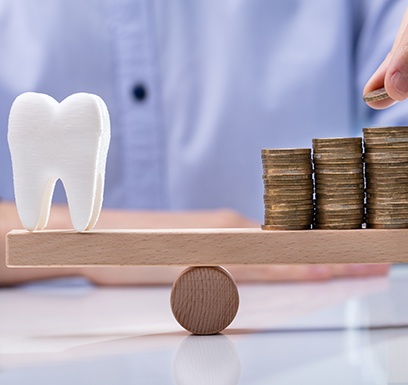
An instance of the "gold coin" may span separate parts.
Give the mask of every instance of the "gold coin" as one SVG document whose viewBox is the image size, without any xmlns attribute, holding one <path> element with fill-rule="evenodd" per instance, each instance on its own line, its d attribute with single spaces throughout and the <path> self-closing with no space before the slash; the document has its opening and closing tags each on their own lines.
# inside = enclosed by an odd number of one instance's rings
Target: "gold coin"
<svg viewBox="0 0 408 385">
<path fill-rule="evenodd" d="M 404 162 L 406 163 L 374 163 L 366 164 L 365 167 L 366 171 L 379 172 L 390 172 L 405 171 L 406 174 L 408 170 L 408 162 Z"/>
<path fill-rule="evenodd" d="M 306 230 L 311 229 L 311 225 L 298 225 L 288 226 L 270 225 L 261 225 L 261 229 L 264 230 Z"/>
<path fill-rule="evenodd" d="M 364 150 L 365 153 L 388 152 L 395 151 L 408 151 L 408 138 L 402 140 L 398 138 L 398 143 L 395 139 L 384 141 L 365 141 L 365 145 Z"/>
<path fill-rule="evenodd" d="M 270 192 L 272 194 L 274 193 L 279 194 L 283 194 L 288 191 L 288 195 L 290 194 L 294 194 L 298 193 L 301 194 L 312 193 L 313 191 L 313 185 L 307 185 L 297 186 L 294 184 L 286 184 L 264 183 L 264 191 Z"/>
<path fill-rule="evenodd" d="M 381 153 L 378 152 L 374 153 L 368 153 L 364 154 L 364 161 L 367 163 L 404 163 L 408 162 L 408 152 L 383 152 Z"/>
<path fill-rule="evenodd" d="M 362 176 L 363 172 L 363 168 L 362 167 L 358 168 L 346 167 L 326 167 L 318 168 L 316 167 L 314 171 L 316 175 L 320 176 L 321 174 L 324 178 L 324 175 L 348 175 Z"/>
<path fill-rule="evenodd" d="M 340 216 L 345 216 L 343 215 L 352 216 L 358 216 L 364 214 L 364 209 L 363 205 L 359 205 L 359 207 L 355 209 L 351 209 L 343 210 L 345 209 L 331 210 L 326 211 L 325 209 L 316 210 L 316 216 L 324 217 L 326 216 L 330 216 L 330 217 L 339 215 Z"/>
<path fill-rule="evenodd" d="M 362 138 L 360 137 L 351 137 L 345 138 L 338 137 L 334 138 L 316 138 L 312 139 L 312 143 L 313 145 L 322 146 L 330 146 L 335 147 L 339 145 L 346 145 L 344 144 L 353 145 L 358 145 L 362 143 Z"/>
<path fill-rule="evenodd" d="M 333 211 L 340 210 L 359 209 L 363 208 L 363 204 L 345 204 L 347 203 L 341 204 L 337 204 L 333 203 L 335 204 L 328 204 L 320 205 L 322 204 L 317 204 L 316 207 L 318 211 L 322 209 L 326 210 L 324 211 L 328 211 L 335 210 Z"/>
<path fill-rule="evenodd" d="M 385 100 L 389 98 L 389 96 L 386 91 L 384 87 L 377 89 L 366 94 L 363 97 L 364 102 L 368 103 L 373 102 L 375 102 Z"/>
<path fill-rule="evenodd" d="M 347 215 L 346 212 L 343 216 L 338 213 L 333 214 L 335 215 L 331 215 L 329 212 L 327 215 L 323 216 L 316 215 L 315 218 L 317 223 L 330 223 L 335 222 L 342 223 L 346 221 L 356 223 L 361 223 L 364 216 L 361 213 L 357 214 L 353 214 Z"/>
<path fill-rule="evenodd" d="M 383 135 L 388 136 L 393 134 L 398 135 L 403 133 L 408 134 L 408 126 L 391 126 L 387 127 L 366 127 L 362 129 L 364 136 L 364 137 L 369 136 L 376 136 Z"/>
<path fill-rule="evenodd" d="M 381 170 L 373 170 L 371 169 L 366 171 L 367 177 L 368 178 L 384 178 L 388 177 L 395 178 L 408 178 L 408 169 L 400 169 L 396 168 L 392 170 L 387 169 Z"/>
<path fill-rule="evenodd" d="M 294 158 L 294 156 L 289 157 L 291 158 L 277 158 L 279 157 L 271 158 L 263 158 L 261 159 L 263 168 L 274 167 L 297 166 L 311 166 L 312 164 L 312 158 L 302 159 Z"/>
<path fill-rule="evenodd" d="M 315 163 L 314 165 L 314 169 L 317 170 L 362 170 L 363 168 L 363 164 L 362 160 L 357 161 L 359 162 L 337 163 L 339 162 L 329 163 Z"/>
<path fill-rule="evenodd" d="M 272 210 L 266 209 L 264 213 L 264 216 L 268 218 L 282 218 L 291 219 L 295 218 L 299 219 L 312 218 L 314 214 L 314 210 L 313 209 L 303 210 L 290 211 L 276 210 Z"/>
<path fill-rule="evenodd" d="M 407 204 L 407 208 L 408 206 L 408 199 L 394 197 L 391 193 L 389 197 L 383 197 L 373 196 L 367 197 L 367 202 L 371 204 L 386 204 L 390 203 L 395 204 Z"/>
<path fill-rule="evenodd" d="M 287 184 L 283 183 L 276 183 L 264 182 L 264 191 L 268 191 L 272 193 L 283 194 L 287 191 L 291 194 L 300 193 L 309 193 L 313 192 L 313 185 L 311 184 L 307 184 L 297 185 L 294 183 Z"/>
<path fill-rule="evenodd" d="M 327 206 L 325 205 L 340 204 L 345 204 L 352 205 L 363 204 L 364 202 L 364 197 L 356 198 L 336 197 L 338 198 L 316 198 L 315 202 L 317 206 L 322 207 Z"/>
<path fill-rule="evenodd" d="M 285 195 L 270 193 L 264 194 L 264 198 L 265 204 L 267 201 L 286 200 L 291 201 L 295 200 L 299 200 L 304 201 L 308 200 L 312 201 L 313 197 L 313 193 L 309 192 L 310 193 L 294 194 L 289 194 Z"/>
<path fill-rule="evenodd" d="M 395 175 L 391 173 L 389 174 L 373 173 L 368 173 L 366 176 L 366 184 L 371 183 L 375 184 L 388 183 L 405 184 L 408 180 L 408 173 L 407 175 L 401 174 L 395 174 Z"/>
<path fill-rule="evenodd" d="M 295 200 L 301 199 L 302 200 L 312 200 L 314 196 L 313 194 L 314 194 L 312 190 L 306 191 L 308 190 L 304 191 L 298 190 L 300 194 L 286 194 L 288 195 L 280 194 L 276 194 L 276 191 L 268 190 L 264 190 L 264 192 L 263 197 L 265 202 L 268 201 L 272 201 L 278 199 L 278 200 L 282 199 Z"/>
<path fill-rule="evenodd" d="M 401 200 L 406 200 L 408 203 L 408 188 L 407 191 L 401 193 L 395 192 L 389 193 L 391 192 L 383 192 L 367 193 L 367 199 L 380 200 L 396 200 L 394 199 Z"/>
<path fill-rule="evenodd" d="M 306 203 L 282 203 L 266 204 L 264 205 L 265 209 L 265 211 L 273 211 L 277 210 L 284 211 L 282 210 L 293 211 L 304 211 L 313 210 L 314 207 L 312 203 L 308 203 L 304 202 Z"/>
<path fill-rule="evenodd" d="M 340 162 L 347 163 L 352 162 L 357 163 L 362 162 L 362 153 L 361 151 L 357 153 L 339 153 L 339 154 L 331 152 L 323 153 L 314 153 L 313 156 L 313 160 L 316 164 L 316 162 L 325 163 L 325 162 L 329 163 L 337 161 Z"/>
<path fill-rule="evenodd" d="M 316 223 L 323 224 L 331 224 L 336 223 L 340 224 L 347 223 L 359 224 L 363 223 L 363 219 L 364 217 L 363 215 L 357 216 L 348 216 L 344 215 L 346 216 L 328 216 L 323 218 L 321 217 L 316 217 L 315 219 Z"/>
<path fill-rule="evenodd" d="M 305 224 L 312 223 L 313 221 L 313 216 L 312 214 L 306 215 L 294 216 L 272 215 L 266 215 L 265 213 L 264 220 L 264 224 Z M 277 222 L 281 221 L 281 223 Z"/>
<path fill-rule="evenodd" d="M 291 219 L 273 218 L 265 218 L 264 223 L 264 225 L 275 225 L 284 226 L 291 225 L 289 226 L 298 225 L 304 226 L 308 225 L 311 225 L 313 221 L 312 217 L 305 219 L 295 218 Z"/>
<path fill-rule="evenodd" d="M 388 224 L 397 223 L 407 223 L 408 221 L 408 215 L 402 216 L 398 216 L 387 214 L 389 215 L 383 214 L 385 215 L 373 214 L 367 214 L 366 218 L 367 222 L 372 223 L 383 223 L 381 224 L 390 223 Z"/>
<path fill-rule="evenodd" d="M 345 167 L 350 167 L 354 166 L 359 167 L 363 165 L 362 155 L 361 158 L 348 158 L 344 159 L 340 158 L 333 158 L 330 160 L 324 159 L 326 160 L 316 159 L 314 161 L 314 166 L 315 168 L 320 167 L 331 166 L 336 167 L 334 166 Z"/>
<path fill-rule="evenodd" d="M 340 146 L 336 147 L 330 147 L 314 148 L 313 151 L 313 156 L 319 155 L 337 157 L 341 157 L 345 155 L 345 154 L 349 154 L 353 159 L 353 157 L 357 158 L 362 155 L 363 151 L 362 147 L 356 146 Z"/>
<path fill-rule="evenodd" d="M 320 183 L 320 184 L 316 186 L 316 192 L 321 192 L 319 193 L 325 194 L 325 193 L 329 194 L 337 192 L 346 193 L 352 193 L 356 192 L 361 191 L 364 187 L 363 183 L 353 184 L 328 184 Z"/>
<path fill-rule="evenodd" d="M 368 229 L 403 229 L 408 228 L 408 223 L 402 224 L 379 224 L 367 223 L 366 225 Z"/>
<path fill-rule="evenodd" d="M 322 198 L 332 199 L 337 198 L 343 197 L 350 198 L 360 198 L 364 197 L 364 191 L 361 187 L 360 189 L 349 189 L 345 190 L 341 189 L 325 190 L 320 189 L 315 192 L 316 197 L 317 199 Z"/>
<path fill-rule="evenodd" d="M 312 173 L 312 169 L 308 170 L 303 170 L 289 169 L 283 170 L 285 169 L 270 169 L 266 171 L 265 170 L 263 175 L 268 176 L 282 176 L 286 175 L 290 176 L 291 175 L 295 176 L 302 175 L 307 175 L 311 176 L 313 172 Z"/>
<path fill-rule="evenodd" d="M 284 149 L 281 148 L 277 149 L 261 149 L 262 155 L 269 155 L 267 156 L 274 155 L 310 155 L 311 153 L 311 149 L 309 148 L 286 148 Z"/>
<path fill-rule="evenodd" d="M 312 158 L 310 157 L 296 155 L 292 155 L 287 157 L 282 157 L 274 156 L 266 157 L 262 156 L 261 159 L 263 165 L 273 165 L 275 164 L 281 166 L 288 164 L 294 164 L 305 165 L 312 164 Z"/>
<path fill-rule="evenodd" d="M 328 173 L 330 172 L 323 173 L 319 172 L 315 173 L 315 179 L 318 181 L 322 180 L 323 181 L 329 181 L 330 183 L 340 181 L 341 183 L 339 184 L 353 184 L 357 182 L 362 183 L 361 181 L 363 176 L 363 173 L 360 169 L 359 172 L 348 173 L 344 172 L 334 173 L 335 172 Z"/>
<path fill-rule="evenodd" d="M 271 193 L 282 194 L 286 192 L 289 194 L 294 194 L 298 193 L 301 194 L 312 193 L 313 191 L 313 186 L 312 184 L 308 185 L 302 185 L 298 186 L 295 184 L 286 184 L 268 183 L 264 183 L 264 191 L 267 191 Z"/>
<path fill-rule="evenodd" d="M 348 198 L 344 196 L 338 196 L 333 198 L 329 198 L 323 197 L 325 198 L 317 197 L 315 200 L 316 205 L 325 206 L 323 205 L 335 203 L 344 204 L 357 204 L 364 203 L 364 196 L 360 196 L 349 198 Z"/>
<path fill-rule="evenodd" d="M 293 205 L 312 205 L 313 201 L 311 197 L 310 198 L 306 198 L 297 200 L 281 199 L 264 198 L 264 204 L 265 208 L 269 209 L 273 209 L 273 208 L 268 206 L 282 205 L 285 204 L 288 206 Z"/>
<path fill-rule="evenodd" d="M 364 222 L 364 215 L 360 215 L 356 216 L 357 215 L 351 216 L 340 216 L 336 215 L 338 216 L 315 217 L 315 223 L 321 223 L 319 224 L 327 223 L 325 224 L 338 223 L 345 223 L 343 222 L 352 223 L 360 223 L 360 224 Z"/>
<path fill-rule="evenodd" d="M 306 161 L 300 162 L 279 162 L 268 160 L 263 161 L 263 169 L 278 168 L 290 168 L 307 169 L 312 168 L 312 163 L 311 158 L 309 161 L 305 162 Z"/>
<path fill-rule="evenodd" d="M 399 203 L 393 204 L 395 203 L 388 202 L 390 203 L 380 203 L 382 204 L 376 203 L 371 203 L 371 202 L 366 204 L 367 212 L 369 212 L 373 210 L 408 210 L 408 204 L 404 203 L 403 204 Z"/>
<path fill-rule="evenodd" d="M 315 229 L 320 230 L 347 230 L 360 229 L 362 224 L 338 224 L 328 225 L 320 224 L 316 224 L 312 227 Z"/>
<path fill-rule="evenodd" d="M 316 167 L 315 171 L 315 175 L 319 176 L 322 175 L 334 175 L 332 176 L 341 175 L 345 175 L 349 176 L 362 177 L 363 173 L 363 169 L 347 169 L 349 170 L 343 169 L 317 169 Z"/>
</svg>

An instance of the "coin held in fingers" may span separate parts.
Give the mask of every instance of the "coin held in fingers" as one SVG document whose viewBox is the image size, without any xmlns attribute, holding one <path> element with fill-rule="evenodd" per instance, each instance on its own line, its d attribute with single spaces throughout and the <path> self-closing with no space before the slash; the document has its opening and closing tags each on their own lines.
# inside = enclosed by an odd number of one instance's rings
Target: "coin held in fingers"
<svg viewBox="0 0 408 385">
<path fill-rule="evenodd" d="M 368 103 L 373 102 L 381 101 L 389 98 L 389 96 L 386 91 L 384 87 L 377 89 L 366 94 L 363 97 L 364 102 Z"/>
</svg>

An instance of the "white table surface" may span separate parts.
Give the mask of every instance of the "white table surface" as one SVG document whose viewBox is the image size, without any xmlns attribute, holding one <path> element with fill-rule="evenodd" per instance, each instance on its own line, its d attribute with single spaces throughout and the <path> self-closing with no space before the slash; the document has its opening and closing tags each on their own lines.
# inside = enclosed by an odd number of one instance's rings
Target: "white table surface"
<svg viewBox="0 0 408 385">
<path fill-rule="evenodd" d="M 241 303 L 237 317 L 232 324 L 221 336 L 191 336 L 175 322 L 169 306 L 170 287 L 108 288 L 96 288 L 78 279 L 55 281 L 11 289 L 0 289 L 0 385 L 64 385 L 188 384 L 224 385 L 235 384 L 314 384 L 346 385 L 377 384 L 408 384 L 408 268 L 394 268 L 390 278 L 339 280 L 324 283 L 239 285 Z"/>
</svg>

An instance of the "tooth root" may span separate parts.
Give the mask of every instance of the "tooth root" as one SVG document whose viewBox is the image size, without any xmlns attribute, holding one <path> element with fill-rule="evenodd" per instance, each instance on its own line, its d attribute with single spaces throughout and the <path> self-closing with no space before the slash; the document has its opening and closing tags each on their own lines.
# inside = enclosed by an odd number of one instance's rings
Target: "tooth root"
<svg viewBox="0 0 408 385">
<path fill-rule="evenodd" d="M 102 204 L 103 186 L 101 186 L 101 180 L 102 178 L 97 175 L 89 175 L 89 178 L 84 178 L 80 184 L 80 187 L 76 180 L 70 176 L 68 176 L 62 179 L 66 193 L 70 212 L 71 220 L 74 228 L 78 231 L 83 231 L 91 229 L 95 224 L 98 218 Z M 88 174 L 95 174 L 95 172 L 90 169 Z M 82 177 L 84 177 L 85 172 L 82 172 Z"/>
<path fill-rule="evenodd" d="M 84 230 L 89 230 L 93 228 L 95 225 L 99 217 L 100 212 L 102 207 L 103 200 L 104 182 L 104 177 L 105 176 L 100 173 L 98 173 L 97 178 L 97 183 L 96 187 L 94 204 L 91 218 L 86 229 Z"/>
<path fill-rule="evenodd" d="M 47 225 L 51 206 L 52 196 L 57 178 L 34 177 L 28 173 L 15 178 L 15 193 L 17 210 L 18 210 L 21 222 L 25 228 L 31 231 L 44 229 Z"/>
</svg>

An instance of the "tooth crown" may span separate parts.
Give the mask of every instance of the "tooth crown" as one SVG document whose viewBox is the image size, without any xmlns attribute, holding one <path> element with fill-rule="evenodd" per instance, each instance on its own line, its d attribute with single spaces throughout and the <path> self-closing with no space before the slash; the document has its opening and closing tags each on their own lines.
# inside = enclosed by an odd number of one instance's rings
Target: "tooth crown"
<svg viewBox="0 0 408 385">
<path fill-rule="evenodd" d="M 71 95 L 60 103 L 48 95 L 28 92 L 18 96 L 14 102 L 10 112 L 8 138 L 12 158 L 16 204 L 23 226 L 29 230 L 41 230 L 47 225 L 55 183 L 58 179 L 62 180 L 67 196 L 71 218 L 74 228 L 79 231 L 88 230 L 94 226 L 98 218 L 102 204 L 106 162 L 110 138 L 110 126 L 108 110 L 102 99 L 96 95 L 81 93 Z"/>
</svg>

